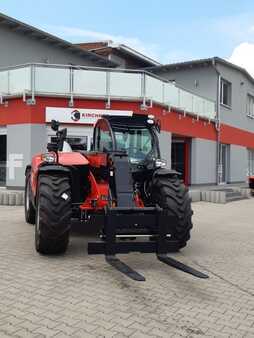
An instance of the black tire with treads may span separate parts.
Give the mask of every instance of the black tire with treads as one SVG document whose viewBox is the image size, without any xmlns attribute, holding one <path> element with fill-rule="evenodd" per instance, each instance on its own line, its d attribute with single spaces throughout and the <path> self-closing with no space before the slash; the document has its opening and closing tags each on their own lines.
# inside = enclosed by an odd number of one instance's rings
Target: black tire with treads
<svg viewBox="0 0 254 338">
<path fill-rule="evenodd" d="M 27 173 L 26 177 L 25 186 L 25 199 L 24 203 L 25 215 L 25 219 L 27 223 L 32 224 L 33 224 L 34 226 L 35 222 L 36 211 L 31 200 L 31 192 L 30 177 L 30 173 Z"/>
<path fill-rule="evenodd" d="M 174 225 L 174 232 L 171 237 L 179 242 L 179 249 L 180 249 L 186 246 L 187 242 L 190 238 L 190 232 L 193 226 L 192 221 L 192 216 L 193 212 L 191 208 L 191 200 L 187 188 L 177 176 L 176 174 L 171 177 L 161 176 L 158 175 L 153 178 L 152 185 L 152 189 L 151 193 L 152 200 L 165 210 L 167 210 L 170 215 L 174 215 L 177 217 L 177 221 Z"/>
<path fill-rule="evenodd" d="M 37 251 L 42 254 L 57 254 L 64 253 L 67 249 L 69 241 L 69 237 L 71 222 L 72 207 L 71 200 L 71 190 L 69 177 L 61 175 L 42 175 L 39 177 L 38 188 L 35 234 L 35 243 Z"/>
</svg>

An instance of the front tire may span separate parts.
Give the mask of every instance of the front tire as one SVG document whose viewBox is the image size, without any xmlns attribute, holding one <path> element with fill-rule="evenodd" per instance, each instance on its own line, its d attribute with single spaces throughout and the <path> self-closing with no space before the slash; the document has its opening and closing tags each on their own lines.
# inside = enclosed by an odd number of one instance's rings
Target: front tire
<svg viewBox="0 0 254 338">
<path fill-rule="evenodd" d="M 153 177 L 152 185 L 152 189 L 151 193 L 153 202 L 156 203 L 170 215 L 176 216 L 177 221 L 173 226 L 172 239 L 178 241 L 179 245 L 178 250 L 186 246 L 187 242 L 190 238 L 190 232 L 193 226 L 192 221 L 192 216 L 193 212 L 191 208 L 191 200 L 188 193 L 188 190 L 185 186 L 180 180 L 177 175 L 171 177 L 159 176 L 160 175 Z"/>
<path fill-rule="evenodd" d="M 36 216 L 35 237 L 35 244 L 37 252 L 44 254 L 57 254 L 64 253 L 67 249 L 69 241 L 69 237 L 71 222 L 72 205 L 71 202 L 71 190 L 69 178 L 65 176 L 56 175 L 52 176 L 48 175 L 41 175 L 39 178 Z"/>
<path fill-rule="evenodd" d="M 25 189 L 25 199 L 24 203 L 25 213 L 25 219 L 27 223 L 35 225 L 36 211 L 33 204 L 31 200 L 31 193 L 30 174 L 29 172 L 26 176 Z"/>
</svg>

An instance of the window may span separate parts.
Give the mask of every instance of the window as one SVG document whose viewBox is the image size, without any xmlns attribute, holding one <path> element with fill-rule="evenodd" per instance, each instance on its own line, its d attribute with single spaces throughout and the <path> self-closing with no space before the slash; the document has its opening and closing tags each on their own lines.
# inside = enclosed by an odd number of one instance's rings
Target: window
<svg viewBox="0 0 254 338">
<path fill-rule="evenodd" d="M 220 99 L 220 103 L 226 106 L 231 107 L 232 88 L 232 87 L 231 83 L 223 79 L 221 81 L 221 88 Z"/>
<path fill-rule="evenodd" d="M 88 137 L 86 136 L 79 137 L 73 136 L 68 136 L 66 139 L 66 141 L 71 147 L 73 151 L 83 150 L 87 150 Z M 57 137 L 54 136 L 50 138 L 51 143 L 56 143 L 57 141 Z"/>
<path fill-rule="evenodd" d="M 110 132 L 111 131 L 107 130 L 99 129 L 100 134 L 99 137 L 99 151 L 103 151 L 101 152 L 108 151 L 112 151 L 113 149 L 113 143 Z"/>
<path fill-rule="evenodd" d="M 159 157 L 157 151 L 156 147 L 153 143 L 153 138 L 151 133 L 148 129 L 138 128 L 115 128 L 114 131 L 116 140 L 116 144 L 117 150 L 127 152 L 131 163 L 137 163 L 153 157 L 157 158 Z"/>
<path fill-rule="evenodd" d="M 95 144 L 93 144 L 93 148 L 91 148 L 95 151 L 99 151 L 99 127 L 97 126 L 94 131 Z"/>
<path fill-rule="evenodd" d="M 252 117 L 250 118 L 254 118 L 254 96 L 253 96 L 249 94 L 247 96 L 247 116 Z"/>
<path fill-rule="evenodd" d="M 254 150 L 250 149 L 248 149 L 248 176 L 254 175 Z"/>
</svg>

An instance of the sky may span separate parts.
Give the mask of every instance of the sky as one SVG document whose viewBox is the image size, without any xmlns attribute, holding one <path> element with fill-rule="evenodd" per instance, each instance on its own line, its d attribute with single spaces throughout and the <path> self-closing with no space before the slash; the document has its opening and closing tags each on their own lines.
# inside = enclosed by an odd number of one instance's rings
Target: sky
<svg viewBox="0 0 254 338">
<path fill-rule="evenodd" d="M 191 0 L 174 1 L 168 0 L 95 0 L 91 1 L 79 0 L 0 0 L 0 12 L 37 27 L 72 42 L 112 40 L 116 43 L 123 43 L 165 64 L 169 63 L 216 56 L 222 57 L 244 67 L 254 76 L 254 0 L 215 0 L 211 1 Z"/>
</svg>

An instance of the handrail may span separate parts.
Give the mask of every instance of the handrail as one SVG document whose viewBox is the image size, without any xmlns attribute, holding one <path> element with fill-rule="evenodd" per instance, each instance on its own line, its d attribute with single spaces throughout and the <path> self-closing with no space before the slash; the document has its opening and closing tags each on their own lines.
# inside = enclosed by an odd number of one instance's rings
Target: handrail
<svg viewBox="0 0 254 338">
<path fill-rule="evenodd" d="M 0 68 L 0 96 L 4 97 L 24 93 L 31 94 L 31 99 L 33 103 L 36 95 L 47 93 L 49 95 L 65 95 L 69 97 L 72 104 L 75 97 L 79 96 L 90 97 L 101 97 L 107 99 L 107 105 L 110 105 L 110 101 L 115 98 L 130 99 L 138 99 L 142 101 L 144 107 L 148 100 L 167 106 L 173 107 L 188 113 L 209 119 L 215 119 L 216 115 L 215 110 L 215 102 L 177 86 L 171 82 L 145 70 L 119 69 L 85 66 L 36 63 L 27 63 L 25 64 Z M 47 83 L 47 75 L 51 79 Z M 115 91 L 111 90 L 114 85 Z"/>
</svg>

